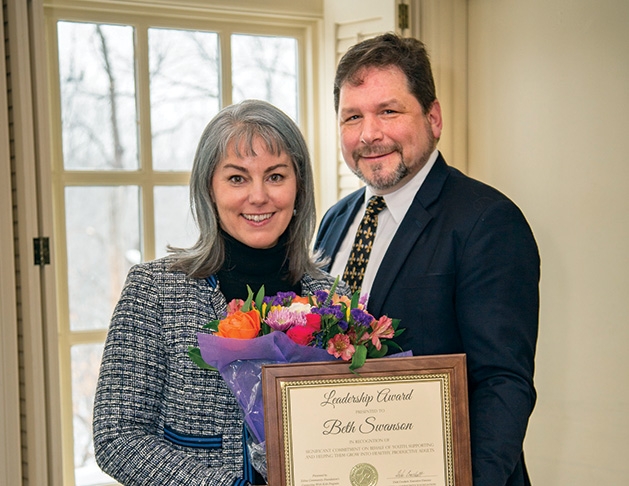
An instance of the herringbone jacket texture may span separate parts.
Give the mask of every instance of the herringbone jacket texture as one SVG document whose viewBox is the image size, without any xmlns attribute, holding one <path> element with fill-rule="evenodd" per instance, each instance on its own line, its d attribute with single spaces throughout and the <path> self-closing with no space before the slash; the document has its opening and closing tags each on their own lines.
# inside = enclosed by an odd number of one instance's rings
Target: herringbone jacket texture
<svg viewBox="0 0 629 486">
<path fill-rule="evenodd" d="M 144 485 L 213 486 L 243 484 L 243 422 L 234 398 L 217 372 L 199 369 L 187 356 L 188 346 L 197 346 L 197 334 L 208 321 L 225 316 L 227 302 L 219 287 L 204 279 L 192 279 L 181 273 L 168 270 L 170 259 L 166 258 L 134 266 L 130 271 L 120 299 L 115 309 L 106 341 L 95 399 L 94 414 L 94 443 L 97 462 L 104 471 L 125 486 Z M 331 277 L 317 280 L 305 274 L 301 282 L 304 295 L 331 288 L 333 281 Z"/>
</svg>

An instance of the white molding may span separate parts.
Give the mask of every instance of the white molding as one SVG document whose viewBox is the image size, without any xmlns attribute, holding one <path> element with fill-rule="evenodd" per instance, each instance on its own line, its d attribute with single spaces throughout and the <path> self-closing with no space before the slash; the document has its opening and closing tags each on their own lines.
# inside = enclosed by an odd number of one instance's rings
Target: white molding
<svg viewBox="0 0 629 486">
<path fill-rule="evenodd" d="M 53 221 L 53 199 L 51 183 L 52 175 L 51 150 L 49 120 L 48 79 L 43 0 L 31 0 L 29 15 L 30 51 L 32 71 L 33 115 L 34 131 L 35 165 L 37 188 L 37 199 L 38 227 L 40 236 L 50 237 L 50 252 L 54 256 L 55 247 Z M 48 478 L 50 486 L 63 484 L 63 470 L 62 463 L 63 457 L 62 440 L 63 434 L 61 417 L 61 390 L 57 385 L 60 381 L 60 367 L 57 310 L 56 271 L 54 260 L 51 256 L 51 264 L 40 267 L 42 335 L 44 343 L 44 353 L 46 388 L 46 401 L 48 461 Z"/>
<path fill-rule="evenodd" d="M 19 378 L 18 342 L 15 282 L 15 265 L 11 176 L 10 143 L 6 77 L 4 17 L 3 10 L 0 9 L 0 86 L 0 171 L 0 249 L 0 266 L 2 270 L 2 278 L 0 278 L 0 409 L 2 413 L 0 417 L 0 485 L 21 484 L 21 454 Z"/>
<path fill-rule="evenodd" d="M 52 485 L 48 473 L 48 457 L 45 366 L 45 351 L 43 329 L 40 267 L 34 266 L 33 253 L 33 238 L 39 237 L 34 128 L 29 38 L 28 2 L 8 2 L 6 23 L 9 39 L 9 57 L 11 61 L 11 84 L 12 102 L 15 168 L 15 190 L 17 213 L 17 266 L 19 275 L 18 288 L 18 316 L 22 338 L 22 357 L 23 375 L 22 379 L 24 408 L 21 412 L 26 421 L 22 426 L 25 450 L 22 460 L 26 468 L 24 474 L 30 484 L 41 484 Z"/>
<path fill-rule="evenodd" d="M 205 18 L 220 22 L 227 21 L 243 22 L 243 18 L 250 17 L 255 18 L 257 23 L 263 22 L 267 19 L 274 24 L 281 19 L 291 25 L 295 20 L 306 21 L 317 21 L 323 16 L 322 0 L 311 1 L 277 0 L 267 0 L 263 2 L 256 0 L 239 0 L 235 2 L 228 0 L 112 0 L 43 0 L 44 7 L 60 11 L 85 12 L 112 12 L 116 14 L 144 14 L 149 6 L 153 16 L 160 16 L 170 18 Z"/>
</svg>

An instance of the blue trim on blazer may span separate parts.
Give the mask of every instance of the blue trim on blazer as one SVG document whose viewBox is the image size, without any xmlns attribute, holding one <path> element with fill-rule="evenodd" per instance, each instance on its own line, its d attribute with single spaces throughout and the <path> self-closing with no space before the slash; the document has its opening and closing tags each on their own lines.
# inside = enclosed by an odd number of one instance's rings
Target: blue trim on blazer
<svg viewBox="0 0 629 486">
<path fill-rule="evenodd" d="M 218 284 L 218 281 L 216 275 L 212 275 L 208 277 L 206 277 L 206 280 L 208 283 L 212 288 L 216 288 Z"/>
<path fill-rule="evenodd" d="M 165 425 L 164 428 L 164 438 L 175 444 L 182 446 L 194 448 L 198 448 L 217 449 L 222 448 L 222 435 L 218 436 L 199 436 L 177 433 L 171 428 Z"/>
<path fill-rule="evenodd" d="M 251 462 L 249 452 L 247 446 L 249 436 L 246 425 L 243 425 L 243 476 L 246 481 L 253 483 L 255 476 L 255 471 Z"/>
</svg>

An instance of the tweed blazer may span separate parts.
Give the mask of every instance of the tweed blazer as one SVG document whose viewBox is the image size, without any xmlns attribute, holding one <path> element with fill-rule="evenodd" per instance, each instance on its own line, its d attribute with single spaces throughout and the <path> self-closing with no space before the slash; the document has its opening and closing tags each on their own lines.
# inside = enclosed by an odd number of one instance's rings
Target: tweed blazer
<svg viewBox="0 0 629 486">
<path fill-rule="evenodd" d="M 217 372 L 199 369 L 187 356 L 188 346 L 197 346 L 197 334 L 208 321 L 225 316 L 227 303 L 215 279 L 191 279 L 181 272 L 168 270 L 171 260 L 167 257 L 134 266 L 130 271 L 120 299 L 115 309 L 105 345 L 95 398 L 93 427 L 96 460 L 102 470 L 126 486 L 143 485 L 211 486 L 243 484 L 243 422 L 235 399 Z M 318 280 L 306 274 L 301 281 L 304 295 L 332 287 L 333 277 Z"/>
</svg>

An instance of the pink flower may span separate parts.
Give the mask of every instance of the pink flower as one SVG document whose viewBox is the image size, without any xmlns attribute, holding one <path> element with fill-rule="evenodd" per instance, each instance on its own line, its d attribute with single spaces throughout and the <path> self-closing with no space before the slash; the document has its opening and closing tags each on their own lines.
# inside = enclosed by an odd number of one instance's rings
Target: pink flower
<svg viewBox="0 0 629 486">
<path fill-rule="evenodd" d="M 316 332 L 320 331 L 321 327 L 321 315 L 317 314 L 307 314 L 305 315 L 306 321 L 306 326 L 311 328 L 312 329 Z"/>
<path fill-rule="evenodd" d="M 265 322 L 274 330 L 284 332 L 294 326 L 304 326 L 306 323 L 306 318 L 303 313 L 293 312 L 286 308 L 282 307 L 277 308 L 273 308 L 267 315 Z"/>
<path fill-rule="evenodd" d="M 244 304 L 244 300 L 240 299 L 233 299 L 228 303 L 227 308 L 227 314 L 228 316 L 235 313 L 236 312 L 240 311 L 242 307 Z"/>
<path fill-rule="evenodd" d="M 377 351 L 381 349 L 381 345 L 380 338 L 386 339 L 390 339 L 394 337 L 395 332 L 392 326 L 392 319 L 386 316 L 382 316 L 378 321 L 374 321 L 371 326 L 372 328 L 371 338 L 372 344 L 376 347 Z"/>
<path fill-rule="evenodd" d="M 294 326 L 286 331 L 286 334 L 294 343 L 306 346 L 312 341 L 314 331 L 312 327 L 306 326 Z"/>
<path fill-rule="evenodd" d="M 341 357 L 340 358 L 346 361 L 351 359 L 355 351 L 355 347 L 352 345 L 348 336 L 343 334 L 337 334 L 328 341 L 327 349 L 328 353 L 333 355 L 337 358 Z"/>
</svg>

